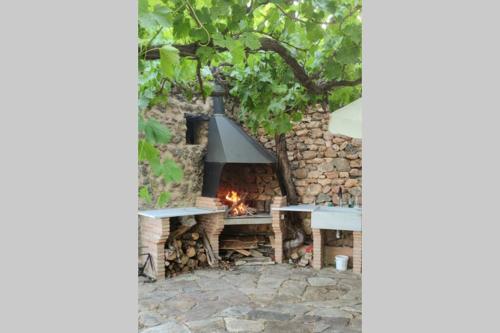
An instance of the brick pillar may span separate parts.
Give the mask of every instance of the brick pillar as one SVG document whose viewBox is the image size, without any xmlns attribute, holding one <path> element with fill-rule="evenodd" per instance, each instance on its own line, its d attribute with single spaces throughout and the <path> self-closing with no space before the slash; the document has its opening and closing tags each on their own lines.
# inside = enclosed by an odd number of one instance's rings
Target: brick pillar
<svg viewBox="0 0 500 333">
<path fill-rule="evenodd" d="M 284 219 L 281 217 L 285 214 L 279 211 L 275 211 L 271 210 L 272 220 L 272 227 L 274 234 L 274 242 L 272 245 L 274 249 L 275 253 L 275 260 L 278 264 L 283 262 L 283 233 L 285 229 L 284 224 Z M 270 209 L 286 206 L 286 197 L 276 196 L 278 197 L 274 197 L 273 202 Z"/>
<path fill-rule="evenodd" d="M 203 228 L 206 233 L 212 247 L 214 253 L 218 258 L 219 254 L 219 236 L 222 232 L 224 227 L 224 218 L 225 212 L 220 213 L 199 215 L 198 221 Z M 203 197 L 198 197 L 196 201 L 196 207 L 200 208 L 213 209 L 220 210 L 225 208 L 217 198 Z"/>
<path fill-rule="evenodd" d="M 169 218 L 157 219 L 141 216 L 140 215 L 139 224 L 139 237 L 141 249 L 140 250 L 141 253 L 150 253 L 152 257 L 154 267 L 156 271 L 156 275 L 153 273 L 148 265 L 144 273 L 149 276 L 158 279 L 165 278 L 165 257 L 164 250 L 166 241 L 169 235 L 170 227 L 170 223 Z M 147 258 L 143 256 L 141 256 L 142 262 Z"/>
<path fill-rule="evenodd" d="M 312 267 L 315 269 L 320 269 L 322 268 L 323 260 L 323 230 L 315 228 L 312 229 L 313 241 L 313 258 Z"/>
<path fill-rule="evenodd" d="M 354 231 L 353 234 L 353 272 L 357 273 L 361 273 L 362 271 L 362 232 L 360 231 Z"/>
</svg>

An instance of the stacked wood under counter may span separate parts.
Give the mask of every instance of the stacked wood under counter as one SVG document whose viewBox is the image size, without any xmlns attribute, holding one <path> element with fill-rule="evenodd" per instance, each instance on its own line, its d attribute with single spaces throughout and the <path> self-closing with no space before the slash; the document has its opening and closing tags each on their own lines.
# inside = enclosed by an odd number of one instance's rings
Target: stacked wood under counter
<svg viewBox="0 0 500 333">
<path fill-rule="evenodd" d="M 144 211 L 139 212 L 139 253 L 150 253 L 153 263 L 154 271 L 146 271 L 145 273 L 157 279 L 164 278 L 166 274 L 165 267 L 166 262 L 165 253 L 166 243 L 171 233 L 171 219 L 183 216 L 196 216 L 197 223 L 206 235 L 210 243 L 212 249 L 215 256 L 219 257 L 220 236 L 223 230 L 225 225 L 247 225 L 272 224 L 272 216 L 264 214 L 242 217 L 226 217 L 226 208 L 217 198 L 207 197 L 198 197 L 196 201 L 195 207 L 172 208 Z M 281 234 L 278 235 L 274 234 L 273 238 L 281 239 Z M 282 197 L 275 197 L 279 202 L 283 201 Z M 279 243 L 273 240 L 271 247 Z M 139 259 L 143 261 L 144 257 Z"/>
<path fill-rule="evenodd" d="M 286 223 L 285 212 L 300 212 L 310 214 L 319 206 L 311 205 L 300 205 L 286 206 L 285 201 L 280 205 L 272 206 L 273 228 L 276 234 L 278 232 L 282 234 L 284 233 Z M 313 255 L 312 266 L 316 269 L 320 269 L 323 267 L 325 256 L 325 229 L 312 228 L 313 248 Z M 352 255 L 348 249 L 346 252 L 337 254 L 350 255 L 352 262 L 353 271 L 357 273 L 362 273 L 362 231 L 352 231 L 353 235 L 353 240 Z M 276 256 L 276 261 L 280 263 L 283 262 L 283 239 L 276 238 L 275 250 L 281 254 Z"/>
</svg>

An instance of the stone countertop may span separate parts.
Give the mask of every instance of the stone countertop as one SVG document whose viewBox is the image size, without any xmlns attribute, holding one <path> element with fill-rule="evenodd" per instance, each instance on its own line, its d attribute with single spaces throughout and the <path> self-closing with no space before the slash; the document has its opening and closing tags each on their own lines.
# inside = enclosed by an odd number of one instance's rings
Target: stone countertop
<svg viewBox="0 0 500 333">
<path fill-rule="evenodd" d="M 138 214 L 142 216 L 158 219 L 171 217 L 175 217 L 195 215 L 200 215 L 220 213 L 225 212 L 225 210 L 216 210 L 208 209 L 193 207 L 181 207 L 177 208 L 167 208 L 163 209 L 151 210 L 139 211 Z"/>
</svg>

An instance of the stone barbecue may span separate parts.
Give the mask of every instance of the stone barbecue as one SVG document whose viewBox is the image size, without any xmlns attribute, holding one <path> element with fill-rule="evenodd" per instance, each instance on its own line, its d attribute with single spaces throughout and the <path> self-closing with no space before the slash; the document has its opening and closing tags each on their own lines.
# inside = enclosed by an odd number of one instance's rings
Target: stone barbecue
<svg viewBox="0 0 500 333">
<path fill-rule="evenodd" d="M 222 237 L 231 229 L 248 227 L 248 231 L 266 229 L 272 236 L 273 259 L 277 262 L 285 262 L 289 256 L 283 251 L 283 243 L 288 239 L 285 214 L 271 209 L 287 206 L 284 190 L 280 188 L 276 171 L 275 142 L 260 129 L 256 135 L 251 135 L 249 130 L 235 121 L 234 108 L 230 107 L 225 112 L 222 97 L 217 91 L 211 103 L 186 102 L 174 97 L 169 100 L 168 108 L 156 107 L 146 112 L 146 117 L 153 117 L 172 129 L 172 142 L 160 148 L 162 158 L 172 158 L 185 170 L 183 182 L 164 185 L 156 179 L 147 175 L 145 168 L 141 167 L 139 177 L 140 186 L 150 186 L 154 201 L 163 190 L 172 193 L 169 207 L 190 207 L 212 210 L 209 213 L 195 215 L 197 226 L 203 226 L 214 252 L 218 255 Z M 362 171 L 362 156 L 361 140 L 329 134 L 327 129 L 329 114 L 319 106 L 306 109 L 302 120 L 293 124 L 293 129 L 286 137 L 287 150 L 300 203 L 309 204 L 321 204 L 331 201 L 338 205 L 338 193 L 341 188 L 345 196 L 358 196 L 361 204 Z M 356 271 L 360 271 L 361 234 L 345 232 L 342 239 L 336 239 L 335 233 L 328 230 L 312 230 L 309 213 L 295 213 L 298 217 L 308 240 L 321 239 L 314 244 L 313 265 L 317 267 L 326 262 L 331 263 L 331 254 L 346 254 L 351 257 L 356 256 Z M 152 253 L 160 276 L 162 272 L 162 251 L 171 232 L 174 217 L 154 218 L 142 216 L 140 222 L 140 241 L 145 250 Z M 142 201 L 139 209 L 144 210 L 152 208 Z"/>
</svg>

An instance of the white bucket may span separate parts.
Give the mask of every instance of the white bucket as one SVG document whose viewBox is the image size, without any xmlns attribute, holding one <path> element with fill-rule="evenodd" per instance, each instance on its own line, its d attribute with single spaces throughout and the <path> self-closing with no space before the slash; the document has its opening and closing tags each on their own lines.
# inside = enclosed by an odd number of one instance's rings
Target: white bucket
<svg viewBox="0 0 500 333">
<path fill-rule="evenodd" d="M 349 257 L 344 255 L 336 255 L 335 257 L 335 261 L 336 269 L 339 271 L 346 271 Z"/>
</svg>

